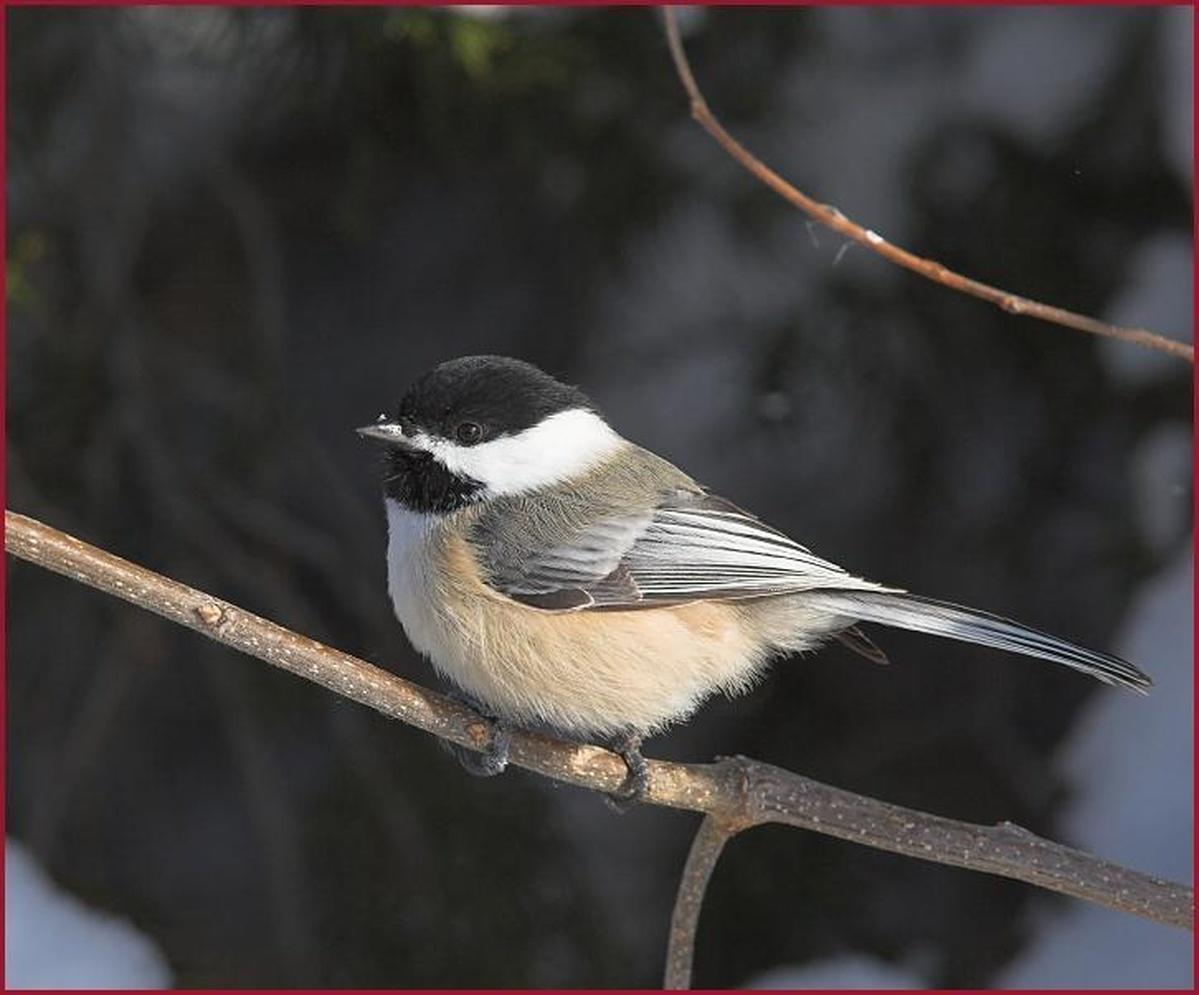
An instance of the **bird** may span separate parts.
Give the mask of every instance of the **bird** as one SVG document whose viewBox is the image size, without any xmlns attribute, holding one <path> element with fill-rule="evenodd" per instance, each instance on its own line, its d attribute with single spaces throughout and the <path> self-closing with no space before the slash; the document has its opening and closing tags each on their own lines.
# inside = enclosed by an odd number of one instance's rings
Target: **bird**
<svg viewBox="0 0 1199 995">
<path fill-rule="evenodd" d="M 357 432 L 382 448 L 382 484 L 387 526 L 387 587 L 393 609 L 409 641 L 454 687 L 457 695 L 492 725 L 484 752 L 456 751 L 469 771 L 487 776 L 505 769 L 512 728 L 544 728 L 578 740 L 601 742 L 621 754 L 629 771 L 617 797 L 639 799 L 647 789 L 647 766 L 639 748 L 643 740 L 688 717 L 713 694 L 735 695 L 751 688 L 774 659 L 816 649 L 833 638 L 876 663 L 888 658 L 858 625 L 881 624 L 1040 658 L 1144 694 L 1152 680 L 1134 665 L 991 613 L 907 592 L 853 575 L 697 482 L 669 461 L 619 435 L 586 394 L 522 360 L 484 354 L 451 359 L 418 376 L 394 407 Z"/>
</svg>

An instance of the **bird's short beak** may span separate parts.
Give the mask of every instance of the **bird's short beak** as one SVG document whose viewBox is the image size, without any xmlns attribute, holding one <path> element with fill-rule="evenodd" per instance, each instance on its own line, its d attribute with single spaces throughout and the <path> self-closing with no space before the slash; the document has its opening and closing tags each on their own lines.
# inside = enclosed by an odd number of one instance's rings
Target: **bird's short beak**
<svg viewBox="0 0 1199 995">
<path fill-rule="evenodd" d="M 356 429 L 357 434 L 368 439 L 385 443 L 389 445 L 407 449 L 414 448 L 409 440 L 405 438 L 401 426 L 397 423 L 381 419 L 370 425 L 361 427 Z"/>
</svg>

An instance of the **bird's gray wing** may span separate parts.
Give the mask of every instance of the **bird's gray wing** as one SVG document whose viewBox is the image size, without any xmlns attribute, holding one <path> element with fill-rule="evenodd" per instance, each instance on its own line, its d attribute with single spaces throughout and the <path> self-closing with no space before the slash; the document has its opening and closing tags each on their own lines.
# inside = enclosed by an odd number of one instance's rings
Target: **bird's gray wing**
<svg viewBox="0 0 1199 995">
<path fill-rule="evenodd" d="M 707 493 L 681 490 L 661 497 L 657 505 L 640 514 L 608 515 L 584 524 L 546 548 L 527 551 L 523 557 L 483 558 L 485 577 L 494 588 L 523 603 L 548 610 L 635 609 L 714 599 L 729 600 L 823 589 L 884 591 L 884 587 L 855 577 L 815 554 L 731 503 Z"/>
<path fill-rule="evenodd" d="M 732 600 L 783 594 L 803 594 L 809 607 L 835 618 L 872 622 L 988 646 L 1064 664 L 1103 681 L 1142 691 L 1152 683 L 1145 673 L 1118 657 L 1088 649 L 997 615 L 914 595 L 858 578 L 816 555 L 727 501 L 705 493 L 682 489 L 665 497 L 641 514 L 578 516 L 549 543 L 477 543 L 492 554 L 480 557 L 485 577 L 494 588 L 523 603 L 542 609 L 561 611 L 638 609 L 713 599 Z M 854 649 L 880 661 L 886 658 L 853 627 L 842 633 Z"/>
</svg>

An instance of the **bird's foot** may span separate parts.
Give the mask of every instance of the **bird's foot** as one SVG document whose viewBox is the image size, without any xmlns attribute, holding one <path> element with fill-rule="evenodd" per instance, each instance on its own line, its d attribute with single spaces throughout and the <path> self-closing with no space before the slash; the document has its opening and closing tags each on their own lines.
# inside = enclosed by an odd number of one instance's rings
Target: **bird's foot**
<svg viewBox="0 0 1199 995">
<path fill-rule="evenodd" d="M 641 736 L 629 733 L 615 738 L 610 743 L 610 748 L 621 756 L 626 765 L 627 771 L 626 778 L 617 791 L 604 797 L 610 807 L 623 814 L 634 804 L 643 799 L 649 786 L 648 766 L 640 751 Z"/>
<path fill-rule="evenodd" d="M 480 777 L 490 777 L 502 773 L 508 764 L 510 744 L 510 726 L 501 719 L 493 714 L 474 698 L 458 690 L 451 690 L 449 697 L 476 713 L 488 728 L 488 739 L 486 748 L 482 751 L 471 749 L 447 740 L 441 740 L 442 745 L 454 756 L 469 774 Z"/>
</svg>

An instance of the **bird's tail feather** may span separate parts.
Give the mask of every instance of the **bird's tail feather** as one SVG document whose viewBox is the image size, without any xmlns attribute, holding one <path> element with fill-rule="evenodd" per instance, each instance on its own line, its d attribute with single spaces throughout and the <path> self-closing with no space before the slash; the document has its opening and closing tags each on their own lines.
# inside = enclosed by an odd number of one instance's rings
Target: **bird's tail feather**
<svg viewBox="0 0 1199 995">
<path fill-rule="evenodd" d="M 1111 685 L 1123 686 L 1144 694 L 1153 681 L 1137 667 L 1115 656 L 1086 649 L 1059 638 L 996 615 L 903 592 L 840 590 L 823 590 L 809 594 L 813 606 L 846 617 L 974 643 L 1044 659 L 1070 667 Z"/>
</svg>

